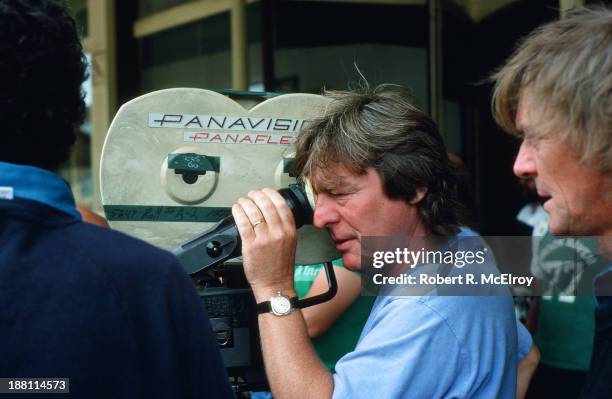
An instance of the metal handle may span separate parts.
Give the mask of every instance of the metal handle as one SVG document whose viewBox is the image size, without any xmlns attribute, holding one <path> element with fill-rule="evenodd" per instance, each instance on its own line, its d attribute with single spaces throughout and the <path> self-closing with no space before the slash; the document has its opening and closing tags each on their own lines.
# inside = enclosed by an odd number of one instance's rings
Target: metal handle
<svg viewBox="0 0 612 399">
<path fill-rule="evenodd" d="M 324 271 L 325 269 L 328 285 L 328 290 L 324 293 L 311 297 L 302 299 L 299 300 L 299 308 L 304 308 L 319 304 L 330 300 L 334 297 L 337 292 L 337 282 L 332 262 L 326 262 L 324 266 Z"/>
</svg>

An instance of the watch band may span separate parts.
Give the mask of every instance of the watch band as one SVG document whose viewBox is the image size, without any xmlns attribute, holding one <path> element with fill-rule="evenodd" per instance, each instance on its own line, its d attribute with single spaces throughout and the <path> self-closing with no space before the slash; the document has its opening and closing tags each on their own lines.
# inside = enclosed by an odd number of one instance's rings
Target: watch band
<svg viewBox="0 0 612 399">
<path fill-rule="evenodd" d="M 256 306 L 257 314 L 271 313 L 271 301 L 263 301 L 265 302 L 257 303 Z M 290 297 L 289 300 L 292 307 L 292 309 L 298 309 L 299 307 L 299 298 L 297 297 Z"/>
</svg>

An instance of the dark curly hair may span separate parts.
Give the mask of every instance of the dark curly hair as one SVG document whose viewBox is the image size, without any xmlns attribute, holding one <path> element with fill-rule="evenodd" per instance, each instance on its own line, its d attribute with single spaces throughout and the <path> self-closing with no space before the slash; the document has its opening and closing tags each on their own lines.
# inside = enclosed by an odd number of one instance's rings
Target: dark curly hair
<svg viewBox="0 0 612 399">
<path fill-rule="evenodd" d="M 0 161 L 37 166 L 53 171 L 68 158 L 70 148 L 75 142 L 77 130 L 84 120 L 85 108 L 81 86 L 86 77 L 86 63 L 73 18 L 69 14 L 64 1 L 55 0 L 0 0 Z"/>
<path fill-rule="evenodd" d="M 315 167 L 325 171 L 328 163 L 339 163 L 353 173 L 362 174 L 370 167 L 375 168 L 381 177 L 386 194 L 391 198 L 399 198 L 409 202 L 415 196 L 417 188 L 427 187 L 427 194 L 416 206 L 423 221 L 433 235 L 454 235 L 465 219 L 465 207 L 459 202 L 457 192 L 458 172 L 449 160 L 443 140 L 435 124 L 428 116 L 415 106 L 409 91 L 401 86 L 387 84 L 379 86 L 373 90 L 365 89 L 358 91 L 329 91 L 324 94 L 331 99 L 322 116 L 310 122 L 298 136 L 296 154 L 296 173 L 306 177 L 313 176 Z"/>
</svg>

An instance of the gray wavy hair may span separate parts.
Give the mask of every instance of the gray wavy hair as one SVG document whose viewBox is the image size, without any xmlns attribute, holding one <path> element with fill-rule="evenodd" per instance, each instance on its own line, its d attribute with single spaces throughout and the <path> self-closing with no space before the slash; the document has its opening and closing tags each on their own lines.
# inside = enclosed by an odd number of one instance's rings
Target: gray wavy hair
<svg viewBox="0 0 612 399">
<path fill-rule="evenodd" d="M 492 76 L 495 86 L 492 102 L 492 110 L 498 124 L 508 132 L 522 137 L 515 120 L 519 101 L 525 91 L 529 92 L 531 113 L 538 115 L 536 136 L 553 135 L 560 140 L 568 139 L 582 163 L 588 161 L 602 171 L 612 171 L 612 8 L 599 7 L 579 8 L 564 19 L 552 22 L 537 28 L 523 40 L 504 66 Z"/>
</svg>

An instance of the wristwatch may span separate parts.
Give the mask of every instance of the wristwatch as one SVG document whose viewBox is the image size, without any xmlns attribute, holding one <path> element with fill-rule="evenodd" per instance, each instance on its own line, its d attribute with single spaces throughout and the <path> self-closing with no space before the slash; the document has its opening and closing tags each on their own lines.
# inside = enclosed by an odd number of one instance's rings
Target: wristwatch
<svg viewBox="0 0 612 399">
<path fill-rule="evenodd" d="M 277 316 L 284 316 L 290 314 L 295 309 L 299 308 L 299 301 L 297 297 L 289 297 L 281 293 L 279 290 L 276 295 L 270 298 L 270 301 L 266 301 L 256 304 L 257 314 L 269 313 L 273 314 Z"/>
</svg>

